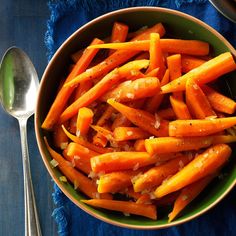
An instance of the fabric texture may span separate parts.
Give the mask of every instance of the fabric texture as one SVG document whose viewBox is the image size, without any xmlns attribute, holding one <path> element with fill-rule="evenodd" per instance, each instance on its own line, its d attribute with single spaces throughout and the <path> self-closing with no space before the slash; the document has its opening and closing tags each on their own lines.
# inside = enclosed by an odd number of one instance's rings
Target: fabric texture
<svg viewBox="0 0 236 236">
<path fill-rule="evenodd" d="M 184 12 L 196 17 L 202 20 L 220 32 L 225 38 L 229 40 L 234 47 L 236 46 L 236 34 L 232 34 L 236 31 L 236 25 L 229 21 L 216 11 L 208 1 L 204 0 L 108 0 L 51 0 L 48 4 L 51 13 L 47 25 L 47 31 L 45 35 L 45 43 L 48 50 L 48 61 L 52 57 L 55 52 L 68 36 L 81 26 L 94 18 L 110 11 L 128 7 L 141 6 L 155 6 L 166 7 Z M 91 236 L 95 235 L 100 236 L 105 235 L 118 236 L 139 236 L 143 235 L 148 236 L 189 236 L 187 235 L 196 236 L 200 235 L 205 236 L 231 236 L 235 235 L 236 226 L 235 228 L 236 216 L 235 207 L 236 191 L 235 189 L 220 203 L 206 214 L 192 221 L 179 226 L 166 229 L 149 231 L 135 230 L 120 228 L 103 222 L 94 218 L 81 210 L 66 197 L 55 184 L 54 193 L 52 194 L 56 207 L 52 214 L 58 226 L 58 232 L 60 236 L 74 235 Z"/>
</svg>

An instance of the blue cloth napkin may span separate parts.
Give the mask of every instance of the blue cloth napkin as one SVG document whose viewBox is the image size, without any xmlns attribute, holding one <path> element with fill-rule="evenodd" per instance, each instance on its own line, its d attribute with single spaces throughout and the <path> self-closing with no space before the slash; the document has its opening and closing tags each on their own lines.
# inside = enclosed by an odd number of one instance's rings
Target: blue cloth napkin
<svg viewBox="0 0 236 236">
<path fill-rule="evenodd" d="M 179 10 L 194 16 L 202 20 L 220 32 L 225 38 L 229 40 L 234 47 L 236 46 L 236 25 L 229 21 L 216 11 L 208 1 L 204 0 L 126 0 L 53 0 L 48 3 L 51 15 L 47 26 L 47 31 L 45 37 L 45 41 L 48 51 L 48 59 L 50 60 L 54 53 L 67 37 L 82 25 L 96 17 L 110 11 L 133 6 L 159 6 Z M 73 235 L 91 236 L 94 235 L 100 236 L 105 235 L 118 236 L 124 236 L 128 235 L 133 236 L 189 236 L 187 235 L 196 236 L 200 235 L 205 236 L 231 236 L 236 235 L 236 205 L 235 201 L 236 197 L 236 188 L 219 204 L 207 213 L 200 217 L 190 222 L 179 226 L 161 230 L 148 231 L 125 229 L 110 225 L 94 218 L 81 210 L 75 205 L 61 192 L 59 188 L 55 185 L 55 190 L 53 194 L 53 199 L 55 203 L 56 207 L 52 214 L 58 225 L 58 232 L 60 236 Z"/>
</svg>

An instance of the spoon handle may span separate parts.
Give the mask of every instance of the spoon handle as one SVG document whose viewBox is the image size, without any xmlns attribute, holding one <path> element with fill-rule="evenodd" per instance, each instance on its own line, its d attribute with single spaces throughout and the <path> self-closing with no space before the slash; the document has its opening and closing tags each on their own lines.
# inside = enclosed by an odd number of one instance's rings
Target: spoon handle
<svg viewBox="0 0 236 236">
<path fill-rule="evenodd" d="M 25 236 L 41 236 L 41 232 L 37 211 L 33 188 L 31 175 L 28 149 L 27 138 L 27 129 L 26 125 L 27 123 L 27 119 L 19 119 L 20 133 L 21 138 L 22 158 L 23 165 L 24 187 L 24 193 L 25 215 Z"/>
</svg>

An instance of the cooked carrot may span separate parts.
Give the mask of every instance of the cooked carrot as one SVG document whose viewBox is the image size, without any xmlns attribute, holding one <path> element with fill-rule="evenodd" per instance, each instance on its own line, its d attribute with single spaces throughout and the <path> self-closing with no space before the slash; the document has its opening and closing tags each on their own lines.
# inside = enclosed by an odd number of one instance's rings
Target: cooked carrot
<svg viewBox="0 0 236 236">
<path fill-rule="evenodd" d="M 179 157 L 178 157 L 158 166 L 150 168 L 150 169 L 138 177 L 133 184 L 134 190 L 136 192 L 140 192 L 146 189 L 151 189 L 160 185 L 163 181 L 164 180 L 170 176 L 176 173 L 187 164 L 191 161 L 188 155 L 183 155 Z"/>
<path fill-rule="evenodd" d="M 102 154 L 103 153 L 107 153 L 111 151 L 111 150 L 107 148 L 99 147 L 87 141 L 83 138 L 82 137 L 78 137 L 72 134 L 68 131 L 66 129 L 63 125 L 62 127 L 64 131 L 68 137 L 70 139 L 74 142 L 79 144 L 94 151 Z"/>
<path fill-rule="evenodd" d="M 156 120 L 154 116 L 152 114 L 142 110 L 129 107 L 120 103 L 115 101 L 116 100 L 109 99 L 107 102 L 117 110 L 120 112 L 134 124 L 144 130 L 156 136 L 168 136 L 168 132 L 166 132 L 168 128 L 168 122 L 164 120 L 160 121 Z"/>
<path fill-rule="evenodd" d="M 112 30 L 111 38 L 111 42 L 113 43 L 120 42 L 125 42 L 126 40 L 129 28 L 127 25 L 119 22 L 114 22 Z M 110 55 L 115 52 L 114 50 L 110 50 L 109 52 L 109 56 Z"/>
<path fill-rule="evenodd" d="M 82 49 L 80 50 L 79 50 L 72 54 L 71 57 L 72 61 L 75 63 L 79 60 L 83 53 L 83 49 Z"/>
<path fill-rule="evenodd" d="M 104 77 L 95 85 L 78 99 L 68 107 L 66 109 L 62 114 L 60 118 L 59 122 L 62 123 L 77 113 L 78 109 L 84 106 L 87 106 L 107 92 L 110 88 L 123 78 L 124 78 L 129 75 L 130 75 L 132 69 L 141 70 L 139 69 L 145 68 L 148 66 L 149 62 L 148 60 L 141 60 L 139 61 L 131 61 L 117 69 L 117 68 L 112 71 Z"/>
<path fill-rule="evenodd" d="M 149 193 L 145 193 L 141 194 L 141 196 L 136 200 L 136 204 L 151 204 L 152 203 L 151 194 Z"/>
<path fill-rule="evenodd" d="M 176 119 L 176 115 L 173 109 L 171 108 L 168 108 L 159 110 L 158 111 L 156 114 L 162 119 L 171 120 Z"/>
<path fill-rule="evenodd" d="M 159 80 L 155 77 L 145 77 L 147 78 L 143 78 L 137 79 L 133 81 L 126 81 L 122 83 L 112 90 L 103 95 L 101 98 L 102 101 L 106 101 L 111 98 L 115 99 L 118 101 L 122 102 L 126 102 L 152 96 L 156 94 L 160 91 L 160 84 Z"/>
<path fill-rule="evenodd" d="M 100 63 L 78 76 L 69 83 L 67 83 L 67 86 L 73 86 L 83 81 L 92 80 L 102 75 L 106 74 L 118 66 L 126 62 L 131 58 L 140 52 L 138 51 L 117 50 L 117 51 Z M 165 30 L 162 24 L 158 23 L 152 27 L 145 30 L 131 40 L 134 41 L 149 39 L 151 33 L 155 32 L 160 34 L 161 37 L 165 34 Z"/>
<path fill-rule="evenodd" d="M 44 129 L 49 130 L 53 128 L 54 124 L 56 124 L 69 98 L 74 90 L 74 87 L 65 87 L 63 86 L 59 92 L 54 100 L 53 104 L 52 104 L 48 113 L 41 127 Z M 68 76 L 64 84 L 65 84 L 72 80 L 79 74 L 85 71 L 86 70 L 98 51 L 97 49 L 85 49 L 85 50 L 81 57 L 78 61 L 74 67 L 72 71 Z M 95 38 L 90 45 L 95 44 L 103 43 L 104 42 L 99 39 Z"/>
<path fill-rule="evenodd" d="M 158 109 L 161 104 L 161 103 L 163 100 L 164 95 L 162 94 L 157 94 L 152 97 L 148 99 L 147 100 L 146 104 L 145 105 L 146 108 L 144 109 L 147 111 L 153 113 Z M 164 76 L 163 77 L 160 82 L 160 85 L 163 86 L 169 82 L 169 71 L 168 68 L 165 72 Z"/>
<path fill-rule="evenodd" d="M 69 140 L 67 136 L 64 132 L 61 126 L 62 125 L 55 125 L 53 129 L 53 145 L 58 148 L 63 149 L 65 149 L 67 147 L 68 143 Z M 67 124 L 63 124 L 66 125 L 67 127 Z"/>
<path fill-rule="evenodd" d="M 219 169 L 227 161 L 231 154 L 232 150 L 228 145 L 224 144 L 219 144 L 208 148 L 204 153 L 200 154 L 192 161 L 182 169 L 174 175 L 164 182 L 155 190 L 155 194 L 157 198 L 162 197 L 170 193 L 178 190 L 192 183 L 201 179 L 208 175 L 213 173 Z"/>
<path fill-rule="evenodd" d="M 106 173 L 108 174 L 101 175 L 101 176 L 98 182 L 98 192 L 101 193 L 116 193 L 123 189 L 124 189 L 132 185 L 131 178 L 138 174 L 138 171 L 117 171 L 119 172 Z"/>
<path fill-rule="evenodd" d="M 151 71 L 146 73 L 145 76 L 146 77 L 155 77 L 160 78 L 160 68 L 156 68 L 152 70 Z"/>
<path fill-rule="evenodd" d="M 113 132 L 113 136 L 116 141 L 123 141 L 127 140 L 142 139 L 149 137 L 150 135 L 149 133 L 137 127 L 116 127 Z"/>
<path fill-rule="evenodd" d="M 94 156 L 96 156 L 100 154 L 101 153 L 99 153 L 88 148 L 83 146 L 80 144 L 74 142 L 70 142 L 67 148 L 67 152 L 66 152 L 68 156 L 77 156 L 81 157 L 84 156 L 88 159 Z"/>
<path fill-rule="evenodd" d="M 181 55 L 181 65 L 182 73 L 186 73 L 193 69 L 194 69 L 198 67 L 207 61 L 200 58 L 195 57 L 187 55 Z"/>
<path fill-rule="evenodd" d="M 146 152 L 145 144 L 145 140 L 143 139 L 139 139 L 135 141 L 134 145 L 134 149 L 135 151 Z"/>
<path fill-rule="evenodd" d="M 168 70 L 169 68 L 170 77 L 170 81 L 172 81 L 178 78 L 182 75 L 181 68 L 181 55 L 179 54 L 176 54 L 169 56 L 166 58 L 167 62 Z"/>
<path fill-rule="evenodd" d="M 76 127 L 76 135 L 78 136 L 82 135 L 82 136 L 86 135 L 89 129 L 89 128 L 93 121 L 93 117 L 94 115 L 92 110 L 86 107 L 83 107 L 79 109 L 78 114 L 77 122 Z"/>
<path fill-rule="evenodd" d="M 91 159 L 91 166 L 93 171 L 97 173 L 99 172 L 103 172 L 107 173 L 115 171 L 126 170 L 135 170 L 141 167 L 156 163 L 158 159 L 156 156 L 152 157 L 147 153 L 145 152 L 114 152 L 112 153 L 108 153 L 96 156 L 92 158 Z"/>
<path fill-rule="evenodd" d="M 161 87 L 161 89 L 163 93 L 167 93 L 181 91 L 185 90 L 186 83 L 188 79 L 193 79 L 196 83 L 200 85 L 205 84 L 214 80 L 218 78 L 222 75 L 232 71 L 236 69 L 236 64 L 230 52 L 226 52 L 221 54 L 210 60 L 204 63 L 198 67 L 190 71 L 184 75 L 175 80 L 174 80 L 167 84 Z"/>
<path fill-rule="evenodd" d="M 236 104 L 231 98 L 227 97 L 222 94 L 218 92 L 212 88 L 206 85 L 200 86 L 207 97 L 207 98 L 212 107 L 217 111 L 229 114 L 233 114 L 235 112 Z"/>
<path fill-rule="evenodd" d="M 155 220 L 157 219 L 156 207 L 153 205 L 141 204 L 137 204 L 133 202 L 123 201 L 114 200 L 98 199 L 93 199 L 89 200 L 80 200 L 84 203 L 95 207 L 103 208 L 109 210 L 116 211 L 129 214 L 133 214 L 142 216 Z"/>
<path fill-rule="evenodd" d="M 92 141 L 94 145 L 101 147 L 106 147 L 108 143 L 108 139 L 100 133 L 97 132 L 93 137 L 93 141 Z"/>
<path fill-rule="evenodd" d="M 171 222 L 187 205 L 199 195 L 202 191 L 212 180 L 215 176 L 214 174 L 207 176 L 189 185 L 182 189 L 179 195 L 175 201 L 174 206 L 172 212 L 168 215 L 169 219 L 168 222 Z"/>
<path fill-rule="evenodd" d="M 162 78 L 164 71 L 165 67 L 163 58 L 162 51 L 160 43 L 160 35 L 157 33 L 151 33 L 150 36 L 150 45 L 149 50 L 150 58 L 150 62 L 149 66 L 147 70 L 147 73 L 153 70 L 154 69 L 159 68 Z"/>
<path fill-rule="evenodd" d="M 205 119 L 206 117 L 215 116 L 216 116 L 216 114 L 212 108 L 206 96 L 203 92 L 199 85 L 196 84 L 192 79 L 188 79 L 186 83 L 186 102 L 189 109 L 193 118 L 200 119 Z"/>
<path fill-rule="evenodd" d="M 194 120 L 181 120 L 171 121 L 169 124 L 169 136 L 179 137 L 196 136 L 205 136 L 213 134 L 222 131 L 235 125 L 236 125 L 236 117 L 225 117 L 227 118 L 206 119 L 202 120 L 198 119 Z"/>
<path fill-rule="evenodd" d="M 110 130 L 100 126 L 95 125 L 91 125 L 92 130 L 93 129 L 105 137 L 109 140 L 113 140 L 113 134 Z"/>
<path fill-rule="evenodd" d="M 160 39 L 160 45 L 163 52 L 176 53 L 182 54 L 197 55 L 201 56 L 208 55 L 209 53 L 209 44 L 205 42 L 197 40 L 193 40 L 171 39 Z M 150 46 L 150 40 L 139 40 L 141 41 L 137 41 L 118 43 L 110 43 L 99 45 L 92 45 L 87 48 L 105 48 L 109 49 L 130 50 L 145 51 L 149 50 Z"/>
<path fill-rule="evenodd" d="M 122 191 L 120 191 L 121 194 L 125 194 L 127 197 L 132 198 L 135 200 L 139 199 L 142 195 L 141 193 L 135 192 L 134 191 L 132 186 L 126 188 Z"/>
<path fill-rule="evenodd" d="M 88 178 L 72 167 L 72 165 L 67 161 L 59 154 L 52 149 L 49 145 L 46 139 L 46 137 L 44 137 L 45 143 L 49 152 L 54 160 L 58 163 L 58 166 L 61 171 L 68 179 L 74 186 L 76 188 L 78 187 L 80 191 L 87 195 L 88 197 L 93 198 L 99 197 L 108 199 L 112 199 L 112 195 L 106 193 L 104 194 L 98 194 L 96 184 Z"/>
</svg>

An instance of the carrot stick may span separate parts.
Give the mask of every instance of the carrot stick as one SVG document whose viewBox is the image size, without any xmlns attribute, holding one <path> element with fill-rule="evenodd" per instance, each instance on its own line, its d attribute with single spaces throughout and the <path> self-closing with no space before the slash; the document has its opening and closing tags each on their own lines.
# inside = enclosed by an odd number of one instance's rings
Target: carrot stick
<svg viewBox="0 0 236 236">
<path fill-rule="evenodd" d="M 52 129 L 54 125 L 58 120 L 70 96 L 74 90 L 74 87 L 65 87 L 63 86 L 57 95 L 41 127 L 44 129 L 48 130 Z M 72 71 L 67 78 L 64 84 L 65 84 L 72 80 L 78 75 L 86 70 L 98 51 L 98 49 L 85 49 L 85 50 L 81 57 L 78 61 L 74 67 Z M 103 43 L 104 42 L 99 39 L 95 38 L 90 45 L 95 44 Z"/>
<path fill-rule="evenodd" d="M 187 164 L 191 161 L 190 160 L 188 155 L 183 155 L 179 157 L 178 157 L 167 162 L 159 166 L 153 167 L 138 177 L 133 184 L 134 190 L 136 192 L 140 192 L 146 189 L 151 189 L 160 185 L 163 181 L 164 180 L 170 176 L 176 173 Z"/>
<path fill-rule="evenodd" d="M 70 142 L 67 148 L 66 154 L 69 156 L 77 156 L 82 157 L 82 156 L 87 158 L 88 159 L 95 156 L 99 155 L 101 153 L 99 153 L 88 148 L 83 146 L 80 144 L 74 142 Z"/>
<path fill-rule="evenodd" d="M 189 110 L 187 106 L 183 100 L 179 97 L 178 98 L 178 93 L 177 96 L 174 96 L 175 94 L 171 96 L 170 97 L 170 102 L 172 106 L 173 110 L 175 114 L 178 119 L 183 119 L 183 120 L 187 119 L 191 119 L 191 114 L 190 116 Z"/>
<path fill-rule="evenodd" d="M 105 137 L 109 140 L 113 140 L 114 139 L 113 137 L 113 133 L 109 130 L 103 127 L 95 125 L 91 125 L 92 130 L 93 129 Z"/>
<path fill-rule="evenodd" d="M 96 199 L 92 199 L 90 200 L 80 200 L 83 202 L 87 204 L 92 206 L 106 209 L 125 213 L 138 215 L 142 216 L 155 220 L 157 219 L 156 207 L 153 205 L 141 204 L 137 204 L 133 202 L 122 201 L 114 200 Z"/>
<path fill-rule="evenodd" d="M 204 177 L 213 173 L 221 167 L 227 161 L 231 154 L 231 149 L 228 145 L 224 144 L 219 144 L 208 148 L 204 153 L 200 154 L 192 161 L 177 173 L 164 182 L 155 190 L 155 194 L 157 198 L 162 197 L 170 193 L 178 190 L 194 182 L 199 180 Z"/>
<path fill-rule="evenodd" d="M 233 114 L 235 111 L 236 105 L 235 101 L 234 101 L 228 97 L 227 97 L 222 94 L 218 92 L 212 88 L 206 85 L 200 86 L 207 97 L 207 98 L 212 107 L 213 108 L 217 111 L 218 111 L 229 114 Z"/>
<path fill-rule="evenodd" d="M 163 75 L 165 67 L 163 59 L 162 51 L 160 43 L 160 35 L 157 33 L 151 33 L 150 36 L 150 44 L 149 49 L 150 59 L 150 63 L 148 68 L 147 73 L 153 70 L 154 69 L 159 68 L 159 69 L 161 72 L 161 78 Z"/>
<path fill-rule="evenodd" d="M 182 75 L 181 68 L 181 56 L 180 54 L 176 54 L 174 55 L 169 56 L 165 59 L 167 60 L 167 64 L 170 74 L 170 81 L 172 81 L 178 78 Z"/>
<path fill-rule="evenodd" d="M 236 69 L 236 64 L 230 52 L 225 52 L 227 53 L 223 53 L 216 57 L 204 63 L 198 67 L 190 71 L 184 75 L 175 80 L 171 81 L 171 82 L 161 87 L 161 89 L 163 93 L 167 93 L 181 91 L 185 90 L 185 88 L 187 80 L 191 78 L 194 81 L 199 85 L 205 84 L 214 80 L 218 78 L 222 75 L 232 71 Z"/>
<path fill-rule="evenodd" d="M 127 140 L 142 139 L 149 137 L 150 135 L 149 133 L 137 127 L 116 127 L 113 132 L 113 136 L 116 141 L 123 141 Z"/>
<path fill-rule="evenodd" d="M 143 78 L 137 79 L 133 81 L 126 81 L 122 83 L 112 90 L 103 95 L 101 98 L 102 101 L 105 101 L 111 98 L 115 99 L 122 102 L 126 102 L 152 96 L 156 94 L 160 91 L 160 84 L 159 80 L 155 77 L 145 77 L 147 78 Z"/>
<path fill-rule="evenodd" d="M 186 73 L 198 67 L 204 63 L 207 61 L 200 58 L 195 57 L 187 55 L 181 55 L 181 65 L 182 73 Z"/>
<path fill-rule="evenodd" d="M 46 139 L 46 137 L 44 137 L 45 143 L 49 152 L 54 160 L 56 160 L 58 164 L 58 166 L 61 171 L 68 179 L 71 183 L 73 183 L 76 188 L 78 187 L 80 191 L 87 195 L 87 196 L 91 198 L 95 198 L 98 196 L 102 198 L 111 199 L 113 197 L 109 194 L 103 194 L 99 195 L 97 191 L 97 187 L 95 183 L 88 178 L 72 167 L 72 165 L 67 161 L 59 154 L 52 149 L 49 145 Z"/>
<path fill-rule="evenodd" d="M 111 151 L 110 149 L 99 147 L 87 141 L 83 138 L 82 137 L 78 137 L 74 135 L 67 131 L 63 125 L 62 126 L 62 127 L 64 131 L 68 137 L 70 139 L 74 142 L 79 144 L 96 152 L 101 153 L 107 153 Z"/>
<path fill-rule="evenodd" d="M 98 77 L 106 74 L 118 66 L 126 62 L 131 58 L 140 52 L 138 51 L 117 50 L 117 51 L 100 63 L 93 67 L 89 70 L 76 77 L 74 80 L 69 83 L 67 83 L 67 86 L 72 86 L 72 87 L 78 83 L 80 83 L 83 81 L 92 80 Z M 145 30 L 131 40 L 134 41 L 149 39 L 151 33 L 155 32 L 160 34 L 161 37 L 165 34 L 165 30 L 162 24 L 158 23 L 152 27 Z"/>
<path fill-rule="evenodd" d="M 144 130 L 156 136 L 168 136 L 167 132 L 166 132 L 168 128 L 168 122 L 164 120 L 160 121 L 156 120 L 154 116 L 152 114 L 145 111 L 129 107 L 113 100 L 109 99 L 107 102 L 126 117 L 134 124 Z"/>
<path fill-rule="evenodd" d="M 209 54 L 209 44 L 205 42 L 197 40 L 193 40 L 171 39 L 160 39 L 160 45 L 163 52 L 184 54 L 195 55 L 204 56 Z M 118 43 L 110 43 L 99 45 L 92 45 L 87 48 L 105 48 L 109 49 L 130 50 L 145 51 L 149 50 L 150 46 L 150 40 L 139 40 L 141 41 L 137 41 Z"/>
<path fill-rule="evenodd" d="M 138 171 L 118 171 L 120 172 L 115 172 L 109 173 L 102 175 L 101 176 L 98 182 L 98 192 L 101 193 L 116 193 L 123 189 L 124 189 L 132 185 L 131 178 L 138 174 Z"/>
<path fill-rule="evenodd" d="M 135 141 L 134 146 L 134 150 L 140 152 L 146 152 L 145 144 L 145 140 L 143 139 L 139 139 Z"/>
<path fill-rule="evenodd" d="M 158 109 L 161 104 L 162 100 L 163 102 L 164 95 L 162 94 L 157 94 L 152 97 L 148 99 L 147 100 L 146 104 L 145 105 L 145 110 L 151 113 L 153 113 Z M 163 77 L 160 82 L 160 85 L 163 86 L 169 82 L 169 71 L 168 68 L 165 72 L 164 76 Z"/>
<path fill-rule="evenodd" d="M 76 129 L 77 127 L 76 135 L 79 136 L 81 135 L 84 136 L 86 135 L 89 129 L 89 128 L 93 121 L 93 117 L 94 115 L 92 110 L 86 107 L 83 107 L 79 109 L 78 115 Z"/>
<path fill-rule="evenodd" d="M 149 62 L 148 60 L 142 60 L 138 61 L 131 61 L 117 69 L 117 68 L 112 71 L 104 77 L 95 85 L 78 99 L 68 107 L 66 109 L 62 114 L 60 118 L 59 122 L 62 123 L 77 113 L 78 109 L 84 106 L 87 106 L 107 92 L 111 87 L 117 83 L 123 78 L 129 75 L 130 75 L 130 71 L 133 69 L 139 70 L 148 66 Z"/>
<path fill-rule="evenodd" d="M 220 132 L 235 125 L 236 125 L 236 117 L 228 117 L 224 118 L 209 119 L 199 120 L 200 119 L 192 120 L 181 120 L 171 121 L 169 124 L 169 136 L 179 137 L 194 136 L 203 136 L 210 135 L 215 133 Z"/>
<path fill-rule="evenodd" d="M 199 119 L 204 119 L 207 117 L 212 116 L 216 116 L 216 114 L 212 108 L 206 96 L 203 92 L 202 90 L 193 80 L 189 79 L 186 83 L 186 101 L 189 109 L 193 117 Z"/>
<path fill-rule="evenodd" d="M 128 26 L 124 24 L 119 22 L 115 22 L 113 25 L 111 37 L 111 41 L 112 43 L 119 42 L 125 42 L 126 40 L 129 28 Z M 109 56 L 110 55 L 115 52 L 114 50 L 110 50 L 109 52 Z"/>
<path fill-rule="evenodd" d="M 156 114 L 162 119 L 171 120 L 176 119 L 176 116 L 174 110 L 171 108 L 165 108 L 167 109 L 158 110 L 158 112 Z"/>
<path fill-rule="evenodd" d="M 68 138 L 64 132 L 61 126 L 62 125 L 55 125 L 53 129 L 53 142 L 54 146 L 63 150 L 64 149 L 67 147 L 69 139 Z"/>
<path fill-rule="evenodd" d="M 160 68 L 156 68 L 152 70 L 151 71 L 146 73 L 145 76 L 146 77 L 155 77 L 160 78 Z"/>
<path fill-rule="evenodd" d="M 187 205 L 199 195 L 202 191 L 212 180 L 215 176 L 214 174 L 207 176 L 187 186 L 181 190 L 181 192 L 175 201 L 174 206 L 172 212 L 168 215 L 169 219 L 168 222 L 171 222 Z"/>
<path fill-rule="evenodd" d="M 93 171 L 97 173 L 99 172 L 103 172 L 107 173 L 115 171 L 128 170 L 135 170 L 143 166 L 146 166 L 157 162 L 158 158 L 159 157 L 151 157 L 148 153 L 144 152 L 115 152 L 111 153 L 108 153 L 96 156 L 92 158 L 91 159 L 91 166 Z"/>
</svg>

